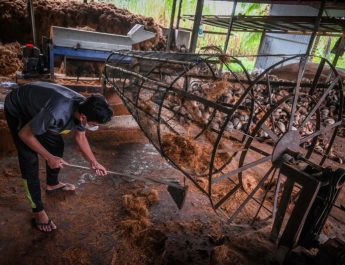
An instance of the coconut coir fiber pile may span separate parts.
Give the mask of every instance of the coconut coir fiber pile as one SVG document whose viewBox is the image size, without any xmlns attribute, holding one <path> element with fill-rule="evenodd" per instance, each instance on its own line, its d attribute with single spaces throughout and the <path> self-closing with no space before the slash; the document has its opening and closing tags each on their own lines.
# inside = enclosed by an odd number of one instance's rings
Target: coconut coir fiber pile
<svg viewBox="0 0 345 265">
<path fill-rule="evenodd" d="M 193 174 L 201 175 L 206 174 L 210 164 L 211 154 L 213 149 L 212 146 L 206 145 L 199 142 L 195 140 L 190 137 L 186 137 L 177 135 L 169 134 L 164 134 L 162 137 L 162 145 L 164 153 L 168 157 L 173 161 L 179 166 L 185 170 Z M 223 165 L 227 157 L 223 154 L 216 154 L 214 166 L 219 167 Z"/>
<path fill-rule="evenodd" d="M 158 191 L 152 188 L 141 188 L 123 196 L 123 206 L 127 216 L 119 223 L 118 230 L 121 236 L 120 238 L 121 244 L 117 244 L 113 251 L 111 264 L 162 264 L 161 260 L 165 247 L 165 242 L 167 238 L 164 232 L 152 225 L 149 215 L 149 208 L 153 205 L 159 203 L 159 198 Z"/>
<path fill-rule="evenodd" d="M 155 23 L 153 18 L 135 15 L 127 10 L 118 8 L 111 4 L 99 3 L 83 3 L 71 1 L 39 0 L 33 0 L 36 22 L 37 38 L 40 42 L 42 36 L 49 36 L 49 32 L 52 25 L 66 27 L 88 27 L 100 32 L 104 32 L 116 34 L 126 35 L 131 28 L 136 24 L 143 24 L 146 30 L 157 33 L 155 38 L 144 42 L 133 48 L 138 49 L 147 50 L 164 46 L 165 40 L 163 36 L 161 27 Z M 31 25 L 26 6 L 26 0 L 4 0 L 0 2 L 0 39 L 3 43 L 17 41 L 24 43 L 32 41 Z"/>
<path fill-rule="evenodd" d="M 184 169 L 194 171 L 198 174 L 202 174 L 208 168 L 209 164 L 209 154 L 211 150 L 202 149 L 202 147 L 194 140 L 190 138 L 186 137 L 168 134 L 162 136 L 162 144 L 163 150 L 166 156 L 173 160 L 176 164 L 180 166 Z"/>
<path fill-rule="evenodd" d="M 6 76 L 16 74 L 14 73 L 22 68 L 22 65 L 20 45 L 17 41 L 12 43 L 4 44 L 3 46 L 0 42 L 0 76 Z"/>
<path fill-rule="evenodd" d="M 123 195 L 123 204 L 124 208 L 129 217 L 122 221 L 120 225 L 120 229 L 122 230 L 124 235 L 135 236 L 140 232 L 149 227 L 151 223 L 149 217 L 149 211 L 148 207 L 159 202 L 159 198 L 158 191 L 154 189 L 147 190 L 143 189 L 134 192 L 130 194 Z"/>
</svg>

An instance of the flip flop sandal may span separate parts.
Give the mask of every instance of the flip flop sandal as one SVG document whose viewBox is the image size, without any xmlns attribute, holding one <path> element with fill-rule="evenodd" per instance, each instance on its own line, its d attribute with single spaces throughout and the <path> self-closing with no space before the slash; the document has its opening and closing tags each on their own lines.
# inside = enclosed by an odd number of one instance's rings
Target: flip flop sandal
<svg viewBox="0 0 345 265">
<path fill-rule="evenodd" d="M 71 184 L 65 184 L 60 187 L 52 190 L 47 190 L 46 188 L 46 193 L 49 194 L 55 193 L 60 191 L 61 192 L 75 192 L 75 188 L 73 189 L 64 189 L 69 185 L 73 185 Z"/>
<path fill-rule="evenodd" d="M 50 233 L 56 230 L 56 227 L 54 230 L 51 226 L 52 222 L 52 221 L 50 218 L 47 223 L 44 223 L 36 222 L 35 218 L 32 218 L 31 223 L 33 226 L 34 227 L 41 232 L 46 233 Z M 51 228 L 51 231 L 45 231 L 42 229 L 40 229 L 40 225 L 41 227 L 44 226 L 50 226 Z"/>
</svg>

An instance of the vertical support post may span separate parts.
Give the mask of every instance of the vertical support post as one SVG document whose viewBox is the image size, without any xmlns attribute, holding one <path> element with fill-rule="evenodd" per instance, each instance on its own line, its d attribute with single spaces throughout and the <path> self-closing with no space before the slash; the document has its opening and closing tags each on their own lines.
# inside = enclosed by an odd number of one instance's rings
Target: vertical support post
<svg viewBox="0 0 345 265">
<path fill-rule="evenodd" d="M 102 74 L 101 77 L 101 82 L 102 94 L 105 98 L 106 96 L 106 78 L 104 74 Z"/>
<path fill-rule="evenodd" d="M 64 74 L 67 75 L 67 56 L 64 56 Z"/>
<path fill-rule="evenodd" d="M 50 49 L 49 50 L 49 58 L 50 56 L 49 63 L 50 73 L 50 77 L 53 81 L 54 77 L 54 49 L 53 44 L 49 44 Z"/>
<path fill-rule="evenodd" d="M 337 63 L 341 53 L 344 46 L 345 38 L 344 34 L 343 36 L 342 36 L 336 51 L 335 56 L 332 63 L 333 66 L 336 67 Z"/>
<path fill-rule="evenodd" d="M 193 27 L 192 32 L 190 48 L 190 52 L 195 52 L 197 44 L 198 34 L 199 29 L 203 10 L 204 0 L 198 0 L 197 3 L 195 15 Z"/>
<path fill-rule="evenodd" d="M 179 5 L 178 13 L 177 18 L 176 30 L 177 29 L 179 29 L 181 16 L 181 13 L 183 0 L 180 0 Z"/>
<path fill-rule="evenodd" d="M 331 38 L 329 35 L 328 37 L 326 46 L 323 56 L 324 57 L 327 59 L 329 58 L 330 52 L 331 42 Z"/>
<path fill-rule="evenodd" d="M 341 50 L 343 49 L 345 40 L 344 32 L 343 31 L 343 35 L 342 35 L 339 43 L 338 44 L 337 48 L 335 52 L 335 56 L 332 63 L 333 66 L 336 67 L 338 60 L 342 51 Z M 332 73 L 334 72 L 330 71 L 329 71 L 326 81 L 327 83 L 332 78 L 333 74 Z M 325 161 L 325 158 L 321 159 L 324 161 Z"/>
<path fill-rule="evenodd" d="M 283 222 L 285 215 L 289 202 L 293 188 L 294 184 L 294 182 L 288 179 L 287 179 L 284 185 L 284 187 L 281 199 L 278 208 L 277 212 L 275 213 L 274 224 L 273 222 L 270 238 L 274 243 L 277 243 L 279 235 Z"/>
<path fill-rule="evenodd" d="M 168 38 L 167 42 L 166 51 L 169 51 L 170 49 L 171 43 L 173 38 L 174 28 L 173 29 L 175 13 L 177 0 L 173 0 L 172 9 L 171 13 L 169 29 Z"/>
<path fill-rule="evenodd" d="M 308 48 L 307 46 L 306 54 L 309 56 L 311 52 L 314 42 L 316 35 L 320 25 L 322 16 L 324 9 L 325 4 L 325 0 L 323 0 L 320 5 L 318 15 L 316 22 L 314 26 L 314 29 L 309 41 Z"/>
<path fill-rule="evenodd" d="M 233 3 L 233 5 L 231 15 L 229 22 L 228 30 L 227 33 L 225 42 L 223 51 L 225 52 L 223 53 L 226 53 L 228 46 L 231 33 L 233 24 L 233 19 L 234 17 L 237 4 L 237 0 L 234 0 Z"/>
<path fill-rule="evenodd" d="M 28 0 L 28 7 L 30 15 L 32 29 L 33 41 L 34 46 L 37 46 L 36 34 L 35 19 L 34 11 L 33 7 L 32 0 Z"/>
<path fill-rule="evenodd" d="M 321 186 L 320 182 L 316 180 L 312 180 L 308 185 L 303 187 L 300 194 L 298 199 L 287 224 L 279 242 L 279 246 L 287 247 L 290 249 L 298 242 L 300 234 L 304 225 L 305 221 L 307 217 L 319 190 Z"/>
<path fill-rule="evenodd" d="M 258 55 L 262 54 L 261 51 L 262 51 L 262 47 L 264 43 L 265 37 L 265 33 L 263 33 L 265 32 L 261 33 L 260 41 L 258 49 Z M 267 63 L 267 59 L 268 57 L 264 56 L 266 57 L 263 57 L 257 56 L 255 60 L 255 64 L 254 66 L 255 68 L 259 68 L 258 65 L 258 61 L 259 57 L 262 62 L 263 59 L 261 58 L 266 58 L 266 59 L 265 59 Z M 285 59 L 283 56 L 282 59 Z"/>
</svg>

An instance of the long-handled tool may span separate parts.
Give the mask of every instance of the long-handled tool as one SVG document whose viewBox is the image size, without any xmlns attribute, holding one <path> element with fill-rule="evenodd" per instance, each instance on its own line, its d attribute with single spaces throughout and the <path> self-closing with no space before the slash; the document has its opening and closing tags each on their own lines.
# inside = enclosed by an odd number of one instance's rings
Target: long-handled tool
<svg viewBox="0 0 345 265">
<path fill-rule="evenodd" d="M 140 176 L 118 172 L 112 171 L 105 171 L 109 174 L 126 177 L 142 181 L 148 181 L 160 184 L 167 185 L 167 189 L 173 200 L 180 210 L 182 208 L 184 203 L 187 192 L 187 187 L 182 187 L 178 180 L 174 179 L 175 180 L 160 180 L 153 178 L 145 176 Z M 69 163 L 64 165 L 74 168 L 86 170 L 90 171 L 94 171 L 94 170 L 88 167 L 78 165 L 70 164 Z"/>
</svg>

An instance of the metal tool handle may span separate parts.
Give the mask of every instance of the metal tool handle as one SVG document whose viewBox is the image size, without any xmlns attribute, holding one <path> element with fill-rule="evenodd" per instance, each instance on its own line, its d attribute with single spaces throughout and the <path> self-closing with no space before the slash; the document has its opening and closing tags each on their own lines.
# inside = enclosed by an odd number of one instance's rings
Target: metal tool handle
<svg viewBox="0 0 345 265">
<path fill-rule="evenodd" d="M 178 180 L 169 181 L 159 180 L 152 178 L 143 176 L 139 176 L 112 171 L 107 171 L 106 170 L 107 174 L 111 174 L 120 176 L 124 176 L 130 178 L 143 181 L 148 181 L 152 182 L 166 185 L 171 186 L 175 186 L 173 187 L 180 188 L 181 186 Z M 95 171 L 94 170 L 88 167 L 84 166 L 76 165 L 68 163 L 67 163 L 63 165 L 65 165 L 69 167 L 91 171 Z"/>
<path fill-rule="evenodd" d="M 68 163 L 67 164 L 63 164 L 69 167 L 80 169 L 91 171 L 95 171 L 92 168 L 84 166 L 76 165 Z M 108 175 L 109 174 L 120 175 L 124 176 L 126 175 L 118 172 L 106 171 Z"/>
</svg>

